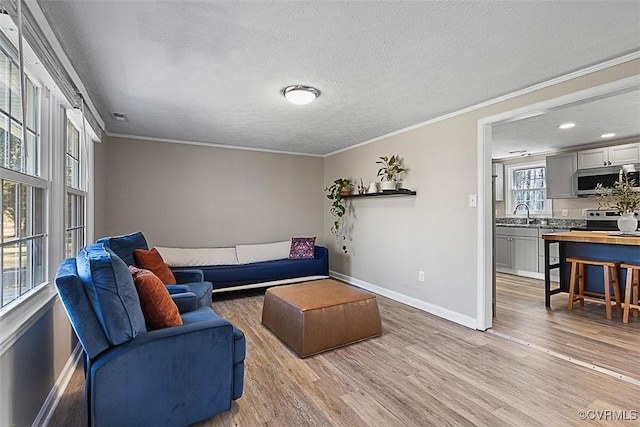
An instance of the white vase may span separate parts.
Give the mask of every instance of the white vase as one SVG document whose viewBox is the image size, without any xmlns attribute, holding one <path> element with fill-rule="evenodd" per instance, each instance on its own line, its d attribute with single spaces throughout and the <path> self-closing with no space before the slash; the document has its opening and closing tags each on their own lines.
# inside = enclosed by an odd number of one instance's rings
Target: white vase
<svg viewBox="0 0 640 427">
<path fill-rule="evenodd" d="M 638 220 L 634 217 L 634 213 L 622 213 L 621 217 L 617 219 L 617 224 L 620 231 L 626 233 L 635 232 L 638 226 Z"/>
<path fill-rule="evenodd" d="M 389 181 L 383 181 L 385 180 L 381 181 L 381 190 L 384 191 L 392 191 L 396 190 L 396 182 L 395 180 Z"/>
</svg>

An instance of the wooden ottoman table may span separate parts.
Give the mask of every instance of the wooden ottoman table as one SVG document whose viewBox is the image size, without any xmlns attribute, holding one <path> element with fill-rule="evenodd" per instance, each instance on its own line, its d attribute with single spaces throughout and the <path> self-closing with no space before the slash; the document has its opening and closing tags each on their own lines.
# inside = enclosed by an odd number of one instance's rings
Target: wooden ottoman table
<svg viewBox="0 0 640 427">
<path fill-rule="evenodd" d="M 341 346 L 382 335 L 382 327 L 375 294 L 332 280 L 328 279 L 304 283 L 274 287 L 266 290 L 262 314 L 262 323 L 302 358 Z"/>
</svg>

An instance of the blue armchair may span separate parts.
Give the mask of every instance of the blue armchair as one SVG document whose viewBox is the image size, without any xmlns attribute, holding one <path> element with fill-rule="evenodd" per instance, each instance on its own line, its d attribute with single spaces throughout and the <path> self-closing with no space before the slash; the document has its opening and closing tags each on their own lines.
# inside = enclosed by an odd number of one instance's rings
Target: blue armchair
<svg viewBox="0 0 640 427">
<path fill-rule="evenodd" d="M 67 259 L 59 267 L 55 281 L 60 297 L 86 355 L 85 374 L 85 407 L 88 426 L 144 425 L 165 426 L 186 425 L 200 421 L 230 409 L 232 401 L 241 397 L 243 390 L 245 339 L 243 333 L 217 314 L 209 307 L 201 307 L 180 313 L 184 325 L 155 330 L 147 330 L 133 280 L 125 263 L 102 244 L 94 244 L 83 249 L 76 258 Z M 193 308 L 197 305 L 196 297 L 192 296 Z"/>
<path fill-rule="evenodd" d="M 213 287 L 211 283 L 204 281 L 202 271 L 197 269 L 171 269 L 177 281 L 177 285 L 167 285 L 167 288 L 171 294 L 175 294 L 183 292 L 193 292 L 198 298 L 202 307 L 210 307 L 212 303 L 212 297 Z M 137 249 L 149 250 L 146 239 L 142 232 L 135 232 L 127 235 L 100 238 L 97 242 L 103 244 L 117 255 L 128 265 L 138 266 L 133 252 Z"/>
</svg>

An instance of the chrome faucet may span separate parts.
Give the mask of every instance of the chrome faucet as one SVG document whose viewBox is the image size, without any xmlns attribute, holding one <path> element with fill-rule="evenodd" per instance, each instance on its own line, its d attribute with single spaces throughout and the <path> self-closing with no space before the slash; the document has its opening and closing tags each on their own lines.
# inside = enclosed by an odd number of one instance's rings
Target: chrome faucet
<svg viewBox="0 0 640 427">
<path fill-rule="evenodd" d="M 516 214 L 518 209 L 520 206 L 524 206 L 526 208 L 527 218 L 527 224 L 531 224 L 530 214 L 530 210 L 529 206 L 525 203 L 521 203 L 517 205 L 516 206 L 513 213 Z"/>
</svg>

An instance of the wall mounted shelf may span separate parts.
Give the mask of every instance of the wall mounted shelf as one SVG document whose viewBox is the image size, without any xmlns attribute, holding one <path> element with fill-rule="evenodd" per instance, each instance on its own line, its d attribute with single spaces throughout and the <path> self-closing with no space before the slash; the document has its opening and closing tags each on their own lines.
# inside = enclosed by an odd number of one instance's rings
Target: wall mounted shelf
<svg viewBox="0 0 640 427">
<path fill-rule="evenodd" d="M 414 196 L 417 194 L 416 191 L 406 190 L 396 190 L 392 191 L 386 191 L 374 193 L 354 194 L 349 195 L 344 197 L 345 199 L 349 199 L 373 197 L 398 196 Z"/>
</svg>

